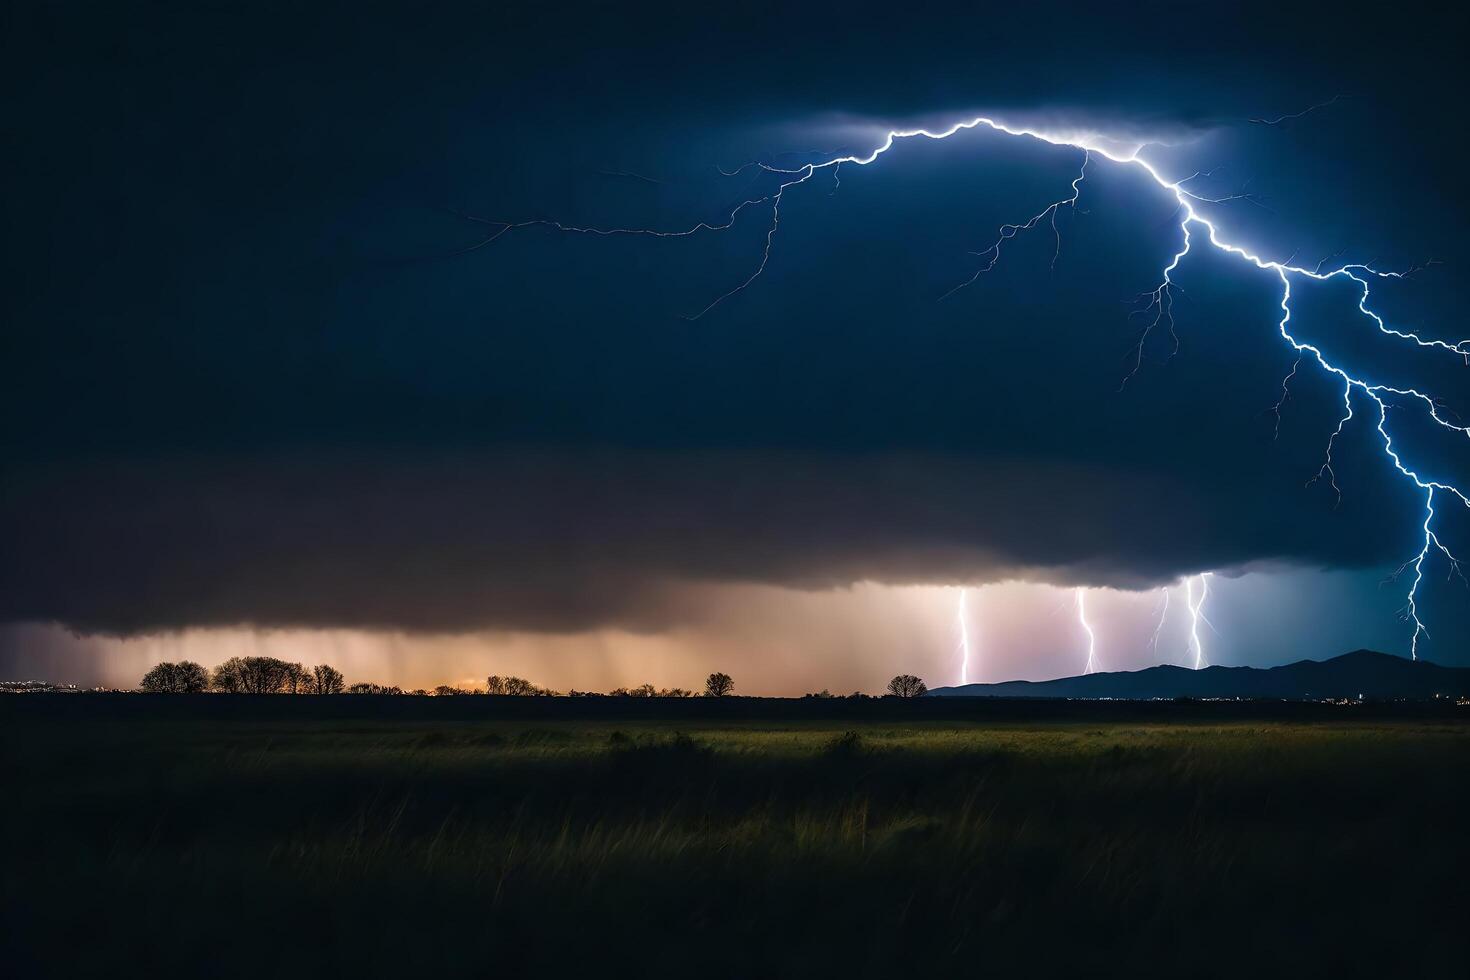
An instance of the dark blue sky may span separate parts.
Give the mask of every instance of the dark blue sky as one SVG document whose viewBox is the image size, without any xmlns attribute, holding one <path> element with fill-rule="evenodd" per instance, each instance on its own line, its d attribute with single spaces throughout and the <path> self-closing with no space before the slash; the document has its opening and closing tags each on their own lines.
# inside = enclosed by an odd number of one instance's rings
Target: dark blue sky
<svg viewBox="0 0 1470 980">
<path fill-rule="evenodd" d="M 1128 6 L 741 5 L 739 9 L 379 5 L 212 4 L 100 11 L 89 5 L 21 5 L 6 32 L 7 310 L 3 338 L 0 618 L 115 632 L 236 624 L 436 630 L 666 628 L 682 620 L 669 583 L 744 582 L 801 586 L 1006 579 L 1144 588 L 1200 571 L 1340 570 L 1348 576 L 1281 576 L 1304 604 L 1362 624 L 1365 644 L 1408 635 L 1367 586 L 1418 551 L 1421 497 L 1386 464 L 1365 401 L 1335 447 L 1337 495 L 1314 476 L 1341 408 L 1340 384 L 1304 363 L 1277 427 L 1271 411 L 1295 356 L 1276 334 L 1279 281 L 1230 257 L 1196 249 L 1177 273 L 1177 355 L 1167 329 L 1151 336 L 1139 371 L 1120 392 L 1142 321 L 1127 313 L 1179 244 L 1175 203 L 1136 169 L 1093 163 L 1076 207 L 1059 213 L 1060 257 L 1048 226 L 1010 242 L 995 270 L 947 300 L 938 299 L 973 273 L 997 230 L 1066 195 L 1080 152 L 986 132 L 901 145 L 873 166 L 818 175 L 783 198 L 781 227 L 763 278 L 696 322 L 684 320 L 754 269 L 768 225 L 754 208 L 727 232 L 679 239 L 600 238 L 526 227 L 468 253 L 502 219 L 671 229 L 716 219 L 778 178 L 718 172 L 755 159 L 786 167 L 873 147 L 886 128 L 992 114 L 1021 123 L 1161 140 L 1145 156 L 1204 195 L 1253 197 L 1208 211 L 1226 234 L 1268 258 L 1429 267 L 1373 294 L 1393 323 L 1453 342 L 1465 337 L 1464 71 L 1448 15 L 1413 7 L 1151 4 Z M 1354 374 L 1431 391 L 1470 415 L 1470 367 L 1375 334 L 1348 288 L 1301 288 L 1292 324 Z M 1431 561 L 1421 604 L 1434 660 L 1467 662 L 1470 594 Z M 1466 486 L 1470 448 L 1400 407 L 1390 417 L 1405 453 L 1426 477 Z M 1286 648 L 1322 653 L 1310 618 L 1281 615 Z M 1443 541 L 1470 554 L 1470 513 L 1443 504 Z M 1280 605 L 1269 585 L 1237 592 L 1237 607 Z M 1251 123 L 1336 98 L 1332 104 L 1272 127 Z"/>
</svg>

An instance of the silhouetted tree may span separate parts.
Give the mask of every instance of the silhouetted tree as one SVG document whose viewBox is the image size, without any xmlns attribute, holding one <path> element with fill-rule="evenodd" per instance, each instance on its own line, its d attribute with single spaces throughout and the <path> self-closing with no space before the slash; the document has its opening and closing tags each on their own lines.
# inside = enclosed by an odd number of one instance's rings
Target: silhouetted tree
<svg viewBox="0 0 1470 980">
<path fill-rule="evenodd" d="M 341 672 L 328 665 L 318 665 L 311 670 L 311 693 L 320 694 L 341 694 L 344 689 L 344 678 Z"/>
<path fill-rule="evenodd" d="M 146 693 L 191 694 L 201 693 L 207 689 L 209 681 L 208 675 L 202 666 L 189 660 L 176 663 L 165 662 L 157 665 L 146 673 L 140 682 L 140 689 Z"/>
<path fill-rule="evenodd" d="M 345 688 L 345 693 L 350 694 L 385 695 L 400 695 L 404 692 L 397 686 L 386 686 L 363 682 L 357 682 Z"/>
<path fill-rule="evenodd" d="M 927 687 L 921 679 L 913 675 L 901 674 L 894 677 L 888 684 L 887 691 L 891 695 L 903 698 L 910 698 L 922 696 L 927 693 Z"/>
<path fill-rule="evenodd" d="M 434 696 L 455 696 L 472 694 L 474 692 L 462 688 L 450 685 L 438 685 L 433 691 Z"/>
<path fill-rule="evenodd" d="M 548 689 L 544 689 L 525 679 L 513 676 L 501 677 L 497 675 L 491 675 L 487 681 L 487 694 L 510 696 L 549 696 L 556 693 Z"/>
<path fill-rule="evenodd" d="M 243 660 L 237 657 L 233 657 L 216 666 L 211 675 L 211 685 L 215 690 L 225 693 L 241 693 L 243 689 Z"/>
<path fill-rule="evenodd" d="M 536 685 L 522 678 L 511 676 L 505 679 L 505 694 L 512 696 L 533 696 L 540 693 Z"/>
<path fill-rule="evenodd" d="M 236 657 L 225 661 L 216 668 L 212 677 L 212 684 L 217 690 L 229 693 L 272 694 L 295 690 L 306 673 L 301 666 L 270 657 Z"/>
<path fill-rule="evenodd" d="M 634 688 L 621 687 L 609 692 L 609 696 L 620 697 L 655 698 L 675 698 L 692 697 L 692 692 L 679 688 L 656 689 L 652 684 L 646 683 Z"/>
<path fill-rule="evenodd" d="M 710 673 L 707 679 L 704 696 L 709 697 L 725 697 L 733 690 L 733 681 L 730 675 L 720 672 Z"/>
</svg>

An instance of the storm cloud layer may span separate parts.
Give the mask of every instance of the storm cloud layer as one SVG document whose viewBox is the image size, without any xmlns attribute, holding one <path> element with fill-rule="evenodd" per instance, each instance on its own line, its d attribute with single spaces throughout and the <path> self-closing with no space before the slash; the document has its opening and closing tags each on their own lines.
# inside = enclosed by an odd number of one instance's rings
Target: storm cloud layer
<svg viewBox="0 0 1470 980">
<path fill-rule="evenodd" d="M 1216 214 L 1234 236 L 1269 255 L 1435 265 L 1382 291 L 1384 308 L 1432 334 L 1462 322 L 1465 203 L 1455 184 L 1463 153 L 1444 103 L 1463 88 L 1433 24 L 1410 12 L 1371 27 L 1355 14 L 1141 5 L 1124 19 L 1066 6 L 1043 16 L 998 9 L 864 10 L 863 30 L 844 30 L 856 12 L 772 7 L 708 17 L 594 5 L 555 19 L 531 12 L 316 11 L 304 20 L 254 5 L 142 15 L 47 6 L 19 14 L 8 107 L 26 137 L 6 166 L 21 197 L 4 234 L 14 280 L 4 336 L 0 621 L 49 621 L 108 634 L 239 624 L 423 631 L 665 629 L 693 616 L 685 591 L 710 583 L 826 586 L 1026 580 L 1142 588 L 1206 569 L 1391 567 L 1414 554 L 1418 498 L 1390 474 L 1368 426 L 1351 426 L 1335 446 L 1334 480 L 1316 480 L 1341 397 L 1337 385 L 1304 367 L 1281 400 L 1294 355 L 1274 333 L 1279 283 L 1218 254 L 1194 253 L 1181 270 L 1176 332 L 1151 335 L 1132 374 L 1141 321 L 1128 312 L 1179 244 L 1173 200 L 1129 168 L 1091 163 L 1078 207 L 1008 246 L 996 268 L 956 294 L 996 232 L 1066 193 L 1081 153 L 991 133 L 909 147 L 791 191 L 763 278 L 704 318 L 684 319 L 751 273 L 767 232 L 759 217 L 720 233 L 673 239 L 583 237 L 530 227 L 489 242 L 493 218 L 669 228 L 717 218 L 779 176 L 720 173 L 754 158 L 787 165 L 872 146 L 887 125 L 992 112 L 1167 141 L 1152 156 L 1211 195 L 1252 194 Z M 1413 379 L 1470 413 L 1465 365 L 1387 343 L 1356 318 L 1352 291 L 1328 284 L 1301 291 L 1299 329 L 1355 367 Z M 1401 440 L 1431 474 L 1464 475 L 1465 456 L 1408 419 Z M 1337 96 L 1339 102 L 1276 126 L 1252 123 Z"/>
<path fill-rule="evenodd" d="M 6 512 L 27 515 L 4 529 L 12 546 L 3 585 L 5 619 L 58 620 L 90 631 L 133 632 L 198 625 L 353 626 L 436 631 L 492 627 L 568 631 L 606 625 L 649 631 L 681 623 L 681 584 L 758 582 L 816 589 L 868 580 L 907 584 L 1028 579 L 1147 588 L 1194 569 L 1332 557 L 1343 564 L 1367 564 L 1394 543 L 1355 536 L 1340 542 L 1333 519 L 1260 522 L 1275 504 L 1269 488 L 1189 486 L 1174 478 L 1025 460 L 886 454 L 638 453 L 606 452 L 458 457 L 282 458 L 185 466 L 135 465 L 60 471 L 6 499 Z"/>
</svg>

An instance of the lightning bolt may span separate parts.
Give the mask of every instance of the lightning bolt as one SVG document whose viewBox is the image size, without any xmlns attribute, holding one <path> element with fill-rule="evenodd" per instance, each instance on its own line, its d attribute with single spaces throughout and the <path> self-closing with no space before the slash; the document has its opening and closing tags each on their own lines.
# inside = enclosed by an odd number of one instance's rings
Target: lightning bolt
<svg viewBox="0 0 1470 980">
<path fill-rule="evenodd" d="M 1003 245 L 1024 231 L 1034 228 L 1044 220 L 1048 220 L 1054 236 L 1055 246 L 1051 267 L 1053 272 L 1060 257 L 1061 235 L 1056 223 L 1056 215 L 1061 207 L 1070 207 L 1074 213 L 1080 196 L 1080 187 L 1085 178 L 1087 165 L 1091 157 L 1090 151 L 1084 149 L 1078 175 L 1071 183 L 1071 195 L 1052 203 L 1023 223 L 1001 225 L 997 239 L 985 250 L 974 254 L 982 258 L 989 257 L 989 261 L 981 267 L 968 279 L 958 284 L 941 296 L 941 300 L 946 299 L 967 286 L 971 285 L 983 275 L 992 270 L 999 261 Z"/>
<path fill-rule="evenodd" d="M 1170 598 L 1170 589 L 1165 587 L 1162 591 L 1162 601 L 1159 616 L 1149 644 L 1156 654 L 1162 631 L 1164 627 L 1168 613 Z"/>
<path fill-rule="evenodd" d="M 971 645 L 969 632 L 967 607 L 968 589 L 962 587 L 959 592 L 956 617 L 959 634 L 959 649 L 961 656 L 960 677 L 959 684 L 964 685 L 970 683 Z"/>
<path fill-rule="evenodd" d="M 1289 372 L 1283 379 L 1281 387 L 1281 396 L 1271 410 L 1274 417 L 1273 440 L 1279 440 L 1279 436 L 1282 413 L 1286 403 L 1290 397 L 1290 383 L 1294 378 L 1301 364 L 1301 354 L 1299 351 Z"/>
<path fill-rule="evenodd" d="M 1182 243 L 1162 270 L 1157 287 L 1139 297 L 1146 304 L 1137 313 L 1149 318 L 1136 347 L 1133 367 L 1124 384 L 1141 368 L 1144 345 L 1154 330 L 1166 326 L 1179 344 L 1173 321 L 1175 274 L 1198 241 L 1278 278 L 1281 291 L 1278 332 L 1299 358 L 1307 358 L 1342 383 L 1344 412 L 1328 441 L 1326 459 L 1319 471 L 1340 495 L 1331 457 L 1337 438 L 1354 417 L 1354 398 L 1368 402 L 1385 456 L 1397 473 L 1423 494 L 1422 545 L 1403 570 L 1413 569 L 1403 618 L 1411 625 L 1411 654 L 1416 660 L 1420 638 L 1428 636 L 1419 609 L 1419 592 L 1427 559 L 1442 554 L 1454 574 L 1460 571 L 1459 561 L 1441 539 L 1435 527 L 1437 495 L 1470 509 L 1470 496 L 1453 485 L 1421 476 L 1397 451 L 1388 426 L 1388 407 L 1418 407 L 1434 425 L 1470 438 L 1470 428 L 1443 417 L 1441 401 L 1414 388 L 1378 383 L 1347 372 L 1315 345 L 1297 339 L 1290 331 L 1292 283 L 1348 279 L 1359 286 L 1358 310 L 1385 336 L 1453 354 L 1470 364 L 1470 339 L 1453 343 L 1424 337 L 1413 331 L 1392 327 L 1370 306 L 1372 281 L 1403 278 L 1413 271 L 1383 271 L 1361 262 L 1326 268 L 1328 260 L 1312 268 L 1269 259 L 1228 240 L 1201 209 L 1251 197 L 1247 193 L 1212 199 L 1187 190 L 1184 185 L 1202 173 L 1172 181 L 1141 155 L 1146 143 L 1124 144 L 1093 131 L 1062 133 L 1009 125 L 991 117 L 978 116 L 938 129 L 892 129 L 868 153 L 846 153 L 787 169 L 756 162 L 733 172 L 756 168 L 778 177 L 775 190 L 742 200 L 717 221 L 702 221 L 678 230 L 579 227 L 545 219 L 509 222 L 466 216 L 495 230 L 471 250 L 487 245 L 513 231 L 537 226 L 586 235 L 680 237 L 730 229 L 746 210 L 765 209 L 769 216 L 759 261 L 749 275 L 688 318 L 695 321 L 757 281 L 772 259 L 785 194 L 822 171 L 832 170 L 835 184 L 840 166 L 871 166 L 901 141 L 914 139 L 943 140 L 976 129 L 1080 151 L 1083 155 L 1078 175 L 1071 183 L 1072 194 L 1054 202 L 1022 224 L 1004 225 L 992 247 L 978 254 L 989 261 L 963 287 L 994 267 L 1006 242 L 1047 220 L 1058 240 L 1052 266 L 1060 253 L 1060 234 L 1054 221 L 1062 206 L 1075 209 L 1088 164 L 1095 158 L 1141 171 L 1174 200 Z M 1199 607 L 1191 600 L 1197 664 L 1204 662 L 1198 635 Z M 1335 99 L 1292 115 L 1253 121 L 1272 126 L 1331 104 Z M 1203 575 L 1198 577 L 1201 605 L 1207 588 Z"/>
<path fill-rule="evenodd" d="M 1087 620 L 1085 601 L 1085 591 L 1081 586 L 1075 589 L 1075 598 L 1078 620 L 1087 637 L 1088 651 L 1084 674 L 1090 674 L 1096 672 L 1098 668 L 1096 657 L 1096 638 L 1095 631 Z"/>
<path fill-rule="evenodd" d="M 1189 647 L 1194 656 L 1194 668 L 1199 669 L 1207 665 L 1204 653 L 1199 627 L 1202 622 L 1207 625 L 1211 625 L 1203 613 L 1203 607 L 1208 594 L 1208 584 L 1209 572 L 1186 578 L 1186 599 L 1191 619 Z M 1196 582 L 1199 586 L 1196 595 Z"/>
<path fill-rule="evenodd" d="M 1288 121 L 1298 119 L 1318 110 L 1332 106 L 1341 99 L 1341 95 L 1335 95 L 1329 99 L 1318 103 L 1296 112 L 1290 113 L 1271 118 L 1252 118 L 1247 121 L 1258 125 L 1275 126 Z"/>
</svg>

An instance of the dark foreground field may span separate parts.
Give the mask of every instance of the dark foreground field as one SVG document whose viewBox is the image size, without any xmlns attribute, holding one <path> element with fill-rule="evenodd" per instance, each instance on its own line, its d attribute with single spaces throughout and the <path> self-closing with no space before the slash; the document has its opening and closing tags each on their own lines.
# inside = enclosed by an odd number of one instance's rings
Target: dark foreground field
<svg viewBox="0 0 1470 980">
<path fill-rule="evenodd" d="M 4 975 L 379 976 L 1052 976 L 1464 976 L 1470 840 L 1470 728 L 1464 713 L 1181 706 L 1155 709 L 1044 707 L 735 710 L 580 708 L 581 716 L 472 698 L 459 705 L 371 708 L 381 699 L 199 699 L 177 707 L 80 698 L 1 703 Z"/>
</svg>

